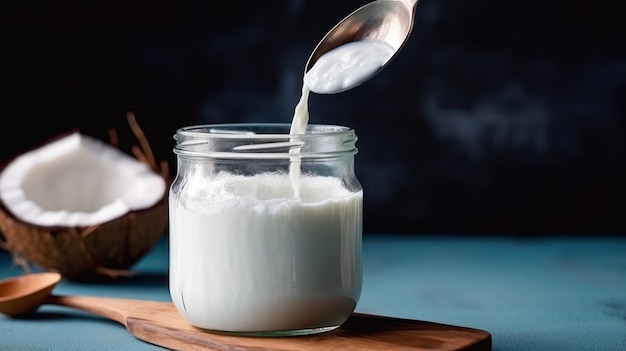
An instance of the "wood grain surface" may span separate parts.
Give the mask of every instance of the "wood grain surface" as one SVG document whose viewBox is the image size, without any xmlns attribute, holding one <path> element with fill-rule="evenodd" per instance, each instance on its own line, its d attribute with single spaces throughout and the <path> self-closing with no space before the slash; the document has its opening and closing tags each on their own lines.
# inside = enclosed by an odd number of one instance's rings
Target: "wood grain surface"
<svg viewBox="0 0 626 351">
<path fill-rule="evenodd" d="M 80 296 L 53 296 L 47 303 L 69 306 L 92 312 L 119 322 L 124 325 L 133 336 L 146 342 L 174 350 L 190 351 L 201 350 L 242 351 L 250 350 L 259 351 L 272 350 L 276 351 L 299 350 L 305 351 L 356 350 L 362 351 L 381 350 L 393 350 L 397 351 L 410 350 L 449 351 L 457 350 L 470 351 L 490 351 L 492 343 L 491 334 L 482 330 L 415 320 L 403 319 L 355 313 L 339 328 L 329 332 L 314 335 L 279 337 L 240 336 L 211 332 L 191 326 L 178 312 L 172 302 L 163 302 Z"/>
</svg>

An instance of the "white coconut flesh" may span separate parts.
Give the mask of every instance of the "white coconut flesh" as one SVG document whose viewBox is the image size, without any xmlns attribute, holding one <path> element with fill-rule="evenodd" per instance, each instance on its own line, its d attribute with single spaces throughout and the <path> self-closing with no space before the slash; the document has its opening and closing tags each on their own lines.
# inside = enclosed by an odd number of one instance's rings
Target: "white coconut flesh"
<svg viewBox="0 0 626 351">
<path fill-rule="evenodd" d="M 91 137 L 75 132 L 32 151 L 22 154 L 8 164 L 0 176 L 0 197 L 9 211 L 16 217 L 26 223 L 42 226 L 80 227 L 101 224 L 124 215 L 130 211 L 150 208 L 163 198 L 166 187 L 165 179 L 154 171 L 146 164 L 130 156 L 113 146 Z"/>
</svg>

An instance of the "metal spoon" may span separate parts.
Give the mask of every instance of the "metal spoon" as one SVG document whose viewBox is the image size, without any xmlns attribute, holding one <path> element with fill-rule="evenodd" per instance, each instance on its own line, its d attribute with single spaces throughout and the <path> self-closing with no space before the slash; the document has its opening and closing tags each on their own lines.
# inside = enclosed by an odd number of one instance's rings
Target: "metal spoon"
<svg viewBox="0 0 626 351">
<path fill-rule="evenodd" d="M 322 39 L 318 44 L 309 58 L 305 67 L 305 74 L 310 71 L 321 56 L 331 50 L 349 42 L 368 40 L 381 40 L 391 45 L 395 52 L 380 69 L 371 75 L 368 79 L 372 77 L 388 64 L 391 60 L 405 44 L 412 30 L 414 21 L 414 14 L 419 0 L 377 0 L 362 6 L 347 16 L 332 28 Z M 323 92 L 329 94 L 341 92 L 355 87 L 355 85 L 339 91 Z M 360 81 L 357 85 L 364 82 Z"/>
</svg>

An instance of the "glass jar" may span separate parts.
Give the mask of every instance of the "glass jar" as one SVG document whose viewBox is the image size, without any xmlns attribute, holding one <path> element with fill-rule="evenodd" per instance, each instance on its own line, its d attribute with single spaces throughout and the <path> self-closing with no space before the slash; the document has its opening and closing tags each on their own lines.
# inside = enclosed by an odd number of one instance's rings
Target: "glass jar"
<svg viewBox="0 0 626 351">
<path fill-rule="evenodd" d="M 222 124 L 192 126 L 178 129 L 176 133 L 177 175 L 171 186 L 169 198 L 170 242 L 170 294 L 177 309 L 190 324 L 204 329 L 241 334 L 276 335 L 298 335 L 325 332 L 339 327 L 353 312 L 359 299 L 362 285 L 361 253 L 363 190 L 353 171 L 357 137 L 352 128 L 329 125 L 309 125 L 305 134 L 289 136 L 290 124 Z"/>
</svg>

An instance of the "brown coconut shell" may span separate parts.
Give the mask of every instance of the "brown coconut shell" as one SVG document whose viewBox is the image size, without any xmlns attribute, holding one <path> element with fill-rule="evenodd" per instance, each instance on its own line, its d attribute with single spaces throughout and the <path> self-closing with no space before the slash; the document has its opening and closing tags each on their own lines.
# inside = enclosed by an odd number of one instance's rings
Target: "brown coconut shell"
<svg viewBox="0 0 626 351">
<path fill-rule="evenodd" d="M 168 214 L 167 196 L 164 196 L 158 203 L 147 209 L 130 212 L 116 219 L 91 227 L 42 227 L 22 222 L 11 214 L 2 203 L 0 207 L 0 228 L 4 237 L 3 247 L 12 252 L 15 261 L 28 270 L 24 264 L 30 262 L 49 270 L 59 272 L 65 277 L 74 280 L 90 279 L 100 275 L 111 277 L 125 276 L 131 274 L 127 270 L 154 247 L 166 231 Z"/>
<path fill-rule="evenodd" d="M 1 200 L 0 203 L 0 246 L 12 253 L 14 262 L 20 265 L 27 271 L 31 271 L 30 264 L 35 264 L 47 270 L 58 272 L 70 280 L 91 280 L 104 277 L 116 278 L 133 274 L 128 269 L 135 264 L 156 245 L 166 232 L 168 224 L 168 201 L 167 191 L 164 191 L 163 197 L 154 205 L 148 208 L 129 212 L 122 216 L 94 226 L 86 227 L 47 227 L 26 223 L 14 216 Z M 165 170 L 159 172 L 165 179 L 167 188 L 171 182 Z M 134 115 L 128 115 L 129 121 L 134 129 L 138 128 L 134 121 Z M 147 143 L 142 141 L 143 149 Z"/>
</svg>

